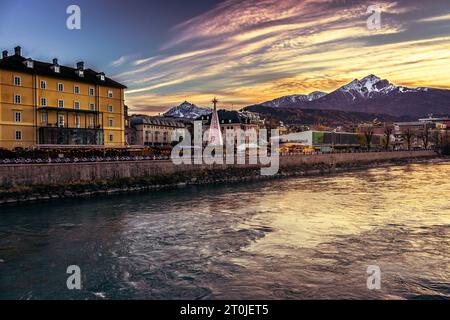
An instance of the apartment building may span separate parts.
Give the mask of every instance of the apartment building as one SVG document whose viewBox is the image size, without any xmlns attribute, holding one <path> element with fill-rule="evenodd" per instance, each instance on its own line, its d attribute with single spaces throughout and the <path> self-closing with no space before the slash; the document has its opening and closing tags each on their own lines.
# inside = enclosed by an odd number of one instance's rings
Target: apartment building
<svg viewBox="0 0 450 320">
<path fill-rule="evenodd" d="M 125 86 L 92 69 L 86 69 L 83 62 L 78 62 L 75 68 L 59 65 L 58 60 L 54 58 L 51 63 L 37 61 L 22 56 L 20 47 L 15 47 L 13 55 L 9 55 L 7 51 L 3 51 L 0 61 L 0 148 L 12 149 L 20 148 L 103 147 L 121 147 L 125 145 L 125 123 L 124 94 Z"/>
<path fill-rule="evenodd" d="M 187 124 L 182 121 L 179 121 L 172 118 L 156 117 L 152 117 L 144 115 L 135 115 L 130 118 L 130 141 L 132 145 L 145 146 L 169 146 L 184 140 L 188 132 Z"/>
</svg>

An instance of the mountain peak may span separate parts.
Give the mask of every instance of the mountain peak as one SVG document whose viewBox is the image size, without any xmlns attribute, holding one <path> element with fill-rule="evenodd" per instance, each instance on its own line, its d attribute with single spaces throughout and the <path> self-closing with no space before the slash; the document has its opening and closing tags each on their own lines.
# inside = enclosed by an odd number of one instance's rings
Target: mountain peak
<svg viewBox="0 0 450 320">
<path fill-rule="evenodd" d="M 199 117 L 199 116 L 211 113 L 211 109 L 203 108 L 201 108 L 192 103 L 188 102 L 189 101 L 185 101 L 179 105 L 175 107 L 174 107 L 164 114 L 164 116 L 169 117 L 181 118 L 194 119 Z"/>
<path fill-rule="evenodd" d="M 377 82 L 381 80 L 382 79 L 373 74 L 371 74 L 367 76 L 362 79 L 361 78 L 361 82 L 365 82 L 369 81 L 373 82 Z"/>
<path fill-rule="evenodd" d="M 335 92 L 340 92 L 349 97 L 353 101 L 360 99 L 371 99 L 376 95 L 389 93 L 392 91 L 397 89 L 397 87 L 393 85 L 388 81 L 380 78 L 372 74 L 371 74 L 359 80 L 357 78 L 348 84 L 341 87 Z"/>
</svg>

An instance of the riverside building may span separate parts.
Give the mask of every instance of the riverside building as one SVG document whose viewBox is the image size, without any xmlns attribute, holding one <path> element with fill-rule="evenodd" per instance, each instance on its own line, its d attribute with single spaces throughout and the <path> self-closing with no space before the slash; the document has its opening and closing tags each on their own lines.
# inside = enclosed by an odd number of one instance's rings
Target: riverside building
<svg viewBox="0 0 450 320">
<path fill-rule="evenodd" d="M 176 120 L 172 118 L 158 117 L 153 117 L 142 115 L 135 115 L 130 118 L 130 139 L 131 145 L 138 146 L 166 147 L 171 146 L 182 141 L 186 136 L 188 131 L 188 127 L 186 123 L 180 120 Z"/>
<path fill-rule="evenodd" d="M 20 47 L 15 47 L 13 55 L 9 55 L 7 51 L 3 51 L 0 61 L 0 148 L 12 149 L 19 148 L 104 147 L 112 148 L 125 146 L 125 125 L 124 94 L 125 86 L 107 77 L 103 73 L 85 68 L 84 62 L 78 62 L 75 68 L 60 65 L 56 58 L 50 63 L 38 61 L 23 57 Z"/>
</svg>

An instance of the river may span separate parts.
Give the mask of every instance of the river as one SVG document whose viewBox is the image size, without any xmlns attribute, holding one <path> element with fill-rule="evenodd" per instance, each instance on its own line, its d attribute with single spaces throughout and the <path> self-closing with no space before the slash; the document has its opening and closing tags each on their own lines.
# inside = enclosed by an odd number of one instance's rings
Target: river
<svg viewBox="0 0 450 320">
<path fill-rule="evenodd" d="M 383 167 L 334 175 L 284 179 L 250 183 L 195 187 L 91 198 L 58 200 L 49 202 L 0 207 L 0 299 L 398 299 L 450 298 L 450 163 L 430 163 Z M 68 290 L 66 268 L 75 264 L 81 268 L 82 290 Z M 381 271 L 380 290 L 369 290 L 367 286 L 367 266 L 378 266 Z"/>
</svg>

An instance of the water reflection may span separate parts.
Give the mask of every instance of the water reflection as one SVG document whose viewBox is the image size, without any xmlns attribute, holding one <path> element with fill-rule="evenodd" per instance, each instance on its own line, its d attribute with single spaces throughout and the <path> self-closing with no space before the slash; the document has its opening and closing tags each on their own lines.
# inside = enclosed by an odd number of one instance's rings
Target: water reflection
<svg viewBox="0 0 450 320">
<path fill-rule="evenodd" d="M 277 299 L 330 298 L 405 298 L 450 297 L 450 203 L 448 199 L 450 164 L 419 164 L 410 166 L 389 167 L 330 176 L 271 181 L 239 185 L 213 186 L 81 200 L 68 200 L 21 206 L 1 208 L 0 239 L 0 298 L 133 299 L 228 299 L 254 298 Z M 80 265 L 83 276 L 83 291 L 67 291 L 65 269 L 72 264 Z M 366 289 L 367 265 L 379 265 L 382 270 L 382 291 L 370 291 Z"/>
</svg>

